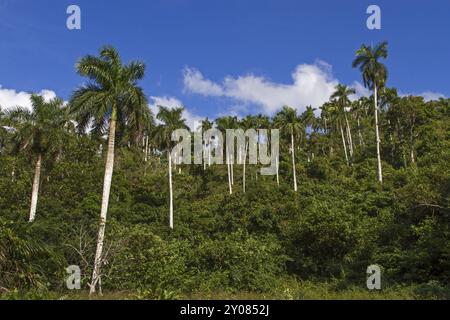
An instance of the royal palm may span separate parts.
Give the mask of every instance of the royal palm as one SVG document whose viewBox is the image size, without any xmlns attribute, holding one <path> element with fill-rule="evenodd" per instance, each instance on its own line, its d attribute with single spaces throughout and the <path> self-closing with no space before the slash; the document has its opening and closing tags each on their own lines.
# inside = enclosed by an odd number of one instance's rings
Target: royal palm
<svg viewBox="0 0 450 320">
<path fill-rule="evenodd" d="M 146 123 L 151 117 L 143 90 L 137 85 L 137 81 L 144 77 L 145 65 L 140 62 L 131 62 L 127 64 L 123 64 L 118 52 L 112 47 L 107 46 L 101 49 L 98 57 L 89 55 L 83 58 L 77 63 L 76 68 L 79 74 L 88 78 L 89 82 L 74 92 L 70 102 L 71 111 L 75 116 L 82 131 L 92 123 L 92 130 L 108 134 L 108 146 L 105 169 L 96 254 L 93 273 L 90 288 L 90 294 L 94 293 L 101 276 L 100 269 L 103 258 L 103 245 L 114 163 L 114 153 L 116 133 L 116 128 L 126 128 L 138 131 L 144 128 Z"/>
<path fill-rule="evenodd" d="M 381 184 L 383 180 L 381 158 L 379 125 L 378 112 L 378 90 L 384 86 L 386 82 L 388 74 L 386 66 L 379 61 L 382 58 L 386 59 L 388 55 L 387 46 L 387 42 L 383 42 L 375 46 L 370 46 L 362 45 L 360 49 L 356 53 L 356 57 L 352 64 L 353 68 L 359 67 L 362 74 L 364 85 L 373 91 L 375 108 L 374 112 L 375 116 L 376 145 L 377 155 L 377 170 L 378 180 Z"/>
</svg>

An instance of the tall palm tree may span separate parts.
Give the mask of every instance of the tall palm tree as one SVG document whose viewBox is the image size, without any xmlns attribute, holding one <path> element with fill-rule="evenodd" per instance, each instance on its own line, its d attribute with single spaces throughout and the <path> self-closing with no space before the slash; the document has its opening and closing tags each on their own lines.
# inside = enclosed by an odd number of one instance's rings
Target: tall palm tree
<svg viewBox="0 0 450 320">
<path fill-rule="evenodd" d="M 204 145 L 204 151 L 208 153 L 207 154 L 208 161 L 205 161 L 205 159 L 203 159 L 204 165 L 204 170 L 206 170 L 206 165 L 207 163 L 209 167 L 211 164 L 211 141 L 212 139 L 208 140 L 210 141 L 203 141 Z M 207 131 L 211 129 L 212 129 L 214 123 L 208 120 L 210 119 L 206 118 L 205 119 L 201 121 L 201 127 L 203 134 Z"/>
<path fill-rule="evenodd" d="M 386 82 L 388 74 L 386 66 L 379 61 L 382 58 L 386 59 L 388 57 L 387 42 L 383 42 L 373 46 L 362 45 L 360 49 L 356 53 L 356 57 L 352 64 L 353 68 L 359 68 L 362 74 L 364 86 L 372 90 L 374 95 L 375 115 L 376 146 L 377 150 L 377 170 L 378 180 L 381 184 L 383 180 L 381 158 L 379 125 L 378 112 L 378 90 L 384 86 Z"/>
<path fill-rule="evenodd" d="M 315 116 L 315 113 L 316 109 L 311 106 L 307 106 L 306 110 L 302 113 L 301 118 L 301 120 L 304 126 L 306 133 L 304 133 L 310 137 L 308 145 L 308 149 L 311 149 L 312 142 L 311 138 L 313 134 L 317 127 L 317 120 Z M 311 157 L 314 157 L 314 153 L 312 150 L 308 150 L 308 162 L 310 162 L 310 151 L 311 153 Z"/>
<path fill-rule="evenodd" d="M 232 187 L 234 183 L 233 165 L 234 155 L 234 150 L 229 150 L 227 142 L 225 145 L 225 150 L 227 166 L 228 177 L 229 187 L 229 191 L 230 195 L 234 192 Z M 222 117 L 215 120 L 217 127 L 222 133 L 226 135 L 226 130 L 231 129 L 236 129 L 238 126 L 238 122 L 237 117 L 228 116 L 226 117 Z"/>
<path fill-rule="evenodd" d="M 349 159 L 347 149 L 347 145 L 344 132 L 342 122 L 343 124 L 343 118 L 341 110 L 337 101 L 336 100 L 332 100 L 332 101 L 324 104 L 321 110 L 326 111 L 326 112 L 330 118 L 330 122 L 334 125 L 334 129 L 338 132 L 339 132 L 341 136 L 342 142 L 345 158 L 347 165 L 349 165 Z"/>
<path fill-rule="evenodd" d="M 91 81 L 74 92 L 70 101 L 71 112 L 76 117 L 80 130 L 84 131 L 88 125 L 92 124 L 94 132 L 108 133 L 108 147 L 105 168 L 101 209 L 97 243 L 93 273 L 90 288 L 90 294 L 95 293 L 96 287 L 100 280 L 101 275 L 100 270 L 103 258 L 104 237 L 106 224 L 114 162 L 114 154 L 116 134 L 116 129 L 124 127 L 138 131 L 144 128 L 146 123 L 151 117 L 146 98 L 142 90 L 136 83 L 144 78 L 145 66 L 143 62 L 131 62 L 124 65 L 117 50 L 109 45 L 101 49 L 98 57 L 89 55 L 81 59 L 76 66 L 77 72 Z"/>
<path fill-rule="evenodd" d="M 296 175 L 295 148 L 295 137 L 303 129 L 303 125 L 297 114 L 296 110 L 288 106 L 284 106 L 282 110 L 278 112 L 274 119 L 275 125 L 279 127 L 284 134 L 289 134 L 291 139 L 291 150 L 293 171 L 294 187 L 294 191 L 297 192 L 298 190 Z"/>
<path fill-rule="evenodd" d="M 355 116 L 357 123 L 358 136 L 359 140 L 359 144 L 360 148 L 362 148 L 364 144 L 364 139 L 362 133 L 361 120 L 364 116 L 364 107 L 363 103 L 361 99 L 358 100 L 354 101 L 353 101 L 351 105 L 352 110 Z"/>
<path fill-rule="evenodd" d="M 335 88 L 335 92 L 332 94 L 331 99 L 336 99 L 337 103 L 339 107 L 339 112 L 342 116 L 345 121 L 346 125 L 346 130 L 348 142 L 350 157 L 352 158 L 354 153 L 353 146 L 353 141 L 350 127 L 347 115 L 347 110 L 351 105 L 349 98 L 349 96 L 356 93 L 355 89 L 347 87 L 346 85 L 338 84 Z"/>
<path fill-rule="evenodd" d="M 64 144 L 66 135 L 65 130 L 68 121 L 67 114 L 67 109 L 61 99 L 56 98 L 46 102 L 42 96 L 31 95 L 31 110 L 22 107 L 18 107 L 8 110 L 5 115 L 6 121 L 5 123 L 14 128 L 13 141 L 18 151 L 23 152 L 28 152 L 35 162 L 35 170 L 32 188 L 32 193 L 29 217 L 29 222 L 34 222 L 36 215 L 40 183 L 41 169 L 44 156 L 50 158 L 58 153 Z"/>
<path fill-rule="evenodd" d="M 163 106 L 159 106 L 159 111 L 157 115 L 157 119 L 163 123 L 156 128 L 156 139 L 159 143 L 162 149 L 166 151 L 168 155 L 169 186 L 169 195 L 170 199 L 169 208 L 169 225 L 172 230 L 174 228 L 173 205 L 173 196 L 172 173 L 172 150 L 174 146 L 172 139 L 172 134 L 175 130 L 180 129 L 187 129 L 185 121 L 182 117 L 183 111 L 184 113 L 184 108 L 182 107 L 171 109 Z"/>
<path fill-rule="evenodd" d="M 245 132 L 250 129 L 252 129 L 256 128 L 256 124 L 255 117 L 249 115 L 242 119 L 239 123 L 239 127 Z M 247 142 L 247 138 L 246 137 L 244 144 L 244 149 L 242 157 L 243 157 L 243 193 L 246 193 L 246 170 L 247 156 L 249 148 L 249 142 Z"/>
</svg>

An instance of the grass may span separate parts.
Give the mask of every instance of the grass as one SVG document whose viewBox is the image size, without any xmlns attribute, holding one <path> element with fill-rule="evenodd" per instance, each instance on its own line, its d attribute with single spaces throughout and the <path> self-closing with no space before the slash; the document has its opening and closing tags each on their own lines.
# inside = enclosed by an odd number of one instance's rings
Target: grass
<svg viewBox="0 0 450 320">
<path fill-rule="evenodd" d="M 322 282 L 300 281 L 290 279 L 283 282 L 275 287 L 273 291 L 268 293 L 248 292 L 205 291 L 186 293 L 178 293 L 163 291 L 156 294 L 146 290 L 140 291 L 105 292 L 103 296 L 97 295 L 90 297 L 87 291 L 69 292 L 64 293 L 35 291 L 21 292 L 16 291 L 0 295 L 0 299 L 27 300 L 136 300 L 258 300 L 412 300 L 425 299 L 429 300 L 446 299 L 450 299 L 450 289 L 431 283 L 421 285 L 407 286 L 396 285 L 377 291 L 370 291 L 362 287 L 352 286 L 340 289 L 339 282 Z"/>
</svg>

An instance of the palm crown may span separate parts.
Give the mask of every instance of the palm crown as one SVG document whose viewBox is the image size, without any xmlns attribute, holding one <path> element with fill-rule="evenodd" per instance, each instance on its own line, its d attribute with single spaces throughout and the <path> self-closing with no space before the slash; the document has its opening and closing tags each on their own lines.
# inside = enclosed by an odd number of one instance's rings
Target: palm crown
<svg viewBox="0 0 450 320">
<path fill-rule="evenodd" d="M 130 129 L 139 136 L 143 134 L 147 124 L 151 121 L 151 115 L 143 89 L 137 85 L 137 81 L 143 79 L 145 72 L 145 64 L 141 62 L 133 62 L 123 65 L 120 57 L 117 51 L 113 47 L 107 46 L 100 50 L 99 57 L 89 55 L 81 59 L 76 66 L 77 72 L 81 75 L 89 78 L 90 82 L 75 91 L 70 102 L 72 113 L 76 116 L 81 130 L 85 130 L 89 124 L 93 121 L 93 132 L 101 134 L 105 133 L 108 127 L 109 120 L 113 119 L 119 122 L 119 127 L 126 127 Z"/>
<path fill-rule="evenodd" d="M 387 46 L 387 42 L 382 42 L 374 47 L 370 46 L 362 45 L 355 55 L 357 55 L 352 64 L 353 68 L 359 67 L 362 74 L 364 85 L 372 90 L 375 86 L 380 87 L 384 85 L 388 76 L 388 72 L 386 66 L 378 61 L 382 58 L 386 59 L 388 55 Z"/>
</svg>

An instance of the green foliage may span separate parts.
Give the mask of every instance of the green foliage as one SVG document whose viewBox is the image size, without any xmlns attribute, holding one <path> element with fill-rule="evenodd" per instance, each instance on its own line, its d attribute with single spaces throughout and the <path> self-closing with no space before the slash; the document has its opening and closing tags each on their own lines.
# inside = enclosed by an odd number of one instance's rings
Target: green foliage
<svg viewBox="0 0 450 320">
<path fill-rule="evenodd" d="M 218 118 L 215 124 L 222 128 L 282 128 L 279 178 L 260 176 L 256 165 L 246 166 L 246 193 L 242 191 L 243 167 L 235 164 L 233 194 L 229 194 L 226 166 L 180 166 L 173 170 L 174 209 L 175 221 L 174 231 L 168 227 L 169 187 L 167 149 L 172 147 L 169 135 L 174 128 L 185 127 L 181 108 L 173 110 L 162 107 L 159 117 L 162 122 L 155 131 L 149 120 L 150 114 L 140 114 L 145 97 L 135 83 L 143 77 L 144 66 L 140 64 L 122 65 L 114 50 L 105 47 L 99 58 L 87 57 L 79 63 L 79 72 L 96 81 L 101 93 L 93 87 L 82 87 L 70 105 L 82 127 L 89 123 L 88 118 L 96 118 L 94 131 L 90 136 L 67 127 L 55 147 L 37 131 L 30 136 L 26 130 L 19 130 L 23 137 L 35 137 L 34 145 L 46 159 L 55 154 L 51 161 L 43 161 L 37 219 L 32 225 L 26 223 L 30 203 L 34 166 L 25 152 L 14 152 L 18 136 L 4 128 L 5 114 L 0 114 L 0 289 L 3 298 L 20 299 L 58 298 L 51 292 L 58 291 L 66 298 L 83 298 L 84 293 L 72 294 L 65 289 L 66 266 L 75 264 L 81 266 L 83 289 L 87 289 L 92 270 L 102 193 L 106 143 L 102 135 L 111 117 L 111 101 L 126 102 L 117 107 L 119 126 L 104 248 L 102 288 L 121 297 L 147 299 L 171 299 L 187 297 L 245 297 L 294 299 L 329 298 L 405 298 L 449 299 L 450 261 L 450 103 L 448 99 L 426 102 L 421 97 L 398 97 L 395 90 L 382 87 L 379 92 L 383 184 L 377 183 L 376 170 L 377 165 L 372 96 L 353 102 L 347 100 L 348 90 L 341 86 L 340 101 L 323 104 L 321 118 L 316 118 L 311 107 L 302 116 L 288 106 L 272 119 L 261 115 L 248 116 L 241 121 L 235 117 Z M 387 55 L 383 44 L 374 48 L 362 47 L 354 64 L 361 67 L 366 85 L 384 84 L 386 69 L 377 61 Z M 367 265 L 379 264 L 383 271 L 383 292 L 373 294 L 365 289 Z M 290 149 L 293 144 L 295 149 L 298 192 L 293 191 L 293 167 Z M 353 141 L 354 154 L 346 161 L 343 141 Z M 108 72 L 109 76 L 100 71 L 95 75 L 90 68 L 97 63 Z M 123 96 L 110 88 L 113 81 L 120 83 Z M 206 119 L 201 126 L 209 129 L 213 124 Z M 17 128 L 24 129 L 27 123 L 18 121 Z M 61 114 L 58 120 L 68 120 Z"/>
</svg>

